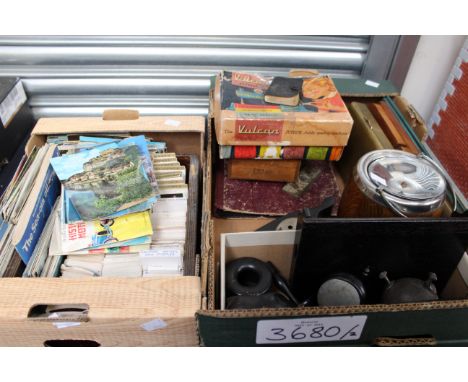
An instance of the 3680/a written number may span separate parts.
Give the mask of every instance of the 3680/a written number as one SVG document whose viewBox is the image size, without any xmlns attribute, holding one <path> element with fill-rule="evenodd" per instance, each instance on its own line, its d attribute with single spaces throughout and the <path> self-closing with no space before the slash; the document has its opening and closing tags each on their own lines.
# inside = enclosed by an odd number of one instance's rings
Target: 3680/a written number
<svg viewBox="0 0 468 382">
<path fill-rule="evenodd" d="M 257 323 L 257 331 L 256 344 L 281 343 L 308 342 L 356 340 L 360 338 L 367 316 L 341 316 L 339 317 L 324 317 L 316 318 L 276 320 L 262 320 Z"/>
</svg>

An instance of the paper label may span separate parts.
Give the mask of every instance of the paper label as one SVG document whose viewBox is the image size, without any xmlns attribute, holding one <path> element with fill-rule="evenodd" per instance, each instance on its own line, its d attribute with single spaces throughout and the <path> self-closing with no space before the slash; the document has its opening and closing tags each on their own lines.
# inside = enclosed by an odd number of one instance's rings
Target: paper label
<svg viewBox="0 0 468 382">
<path fill-rule="evenodd" d="M 147 250 L 141 251 L 139 252 L 140 256 L 145 258 L 152 257 L 179 257 L 180 255 L 180 250 L 178 249 L 149 249 L 151 250 Z"/>
<path fill-rule="evenodd" d="M 381 85 L 379 83 L 369 80 L 368 79 L 365 83 L 365 85 L 370 86 L 376 88 L 377 88 Z"/>
<path fill-rule="evenodd" d="M 282 140 L 283 130 L 283 120 L 253 120 L 237 119 L 235 122 L 235 139 L 243 141 L 264 141 L 277 142 Z"/>
<path fill-rule="evenodd" d="M 0 104 L 0 119 L 5 129 L 14 115 L 26 101 L 27 98 L 23 87 L 22 82 L 18 82 L 5 99 Z"/>
<path fill-rule="evenodd" d="M 61 329 L 69 327 L 72 327 L 81 325 L 81 323 L 79 322 L 53 322 L 53 324 L 57 329 Z"/>
<path fill-rule="evenodd" d="M 237 72 L 232 72 L 232 76 L 231 80 L 233 85 L 251 89 L 257 89 L 264 90 L 268 89 L 269 85 L 269 81 L 259 75 L 247 73 Z"/>
<path fill-rule="evenodd" d="M 179 127 L 181 123 L 180 121 L 171 119 L 166 119 L 164 123 L 166 125 L 174 127 Z"/>
<path fill-rule="evenodd" d="M 164 320 L 160 319 L 161 318 L 156 318 L 156 319 L 149 321 L 140 325 L 145 331 L 153 331 L 159 329 L 165 328 L 167 325 Z"/>
<path fill-rule="evenodd" d="M 367 317 L 368 316 L 362 315 L 360 316 L 318 317 L 301 318 L 293 319 L 263 320 L 258 321 L 257 325 L 256 340 L 256 344 L 276 344 L 317 342 L 358 340 L 361 336 Z"/>
</svg>

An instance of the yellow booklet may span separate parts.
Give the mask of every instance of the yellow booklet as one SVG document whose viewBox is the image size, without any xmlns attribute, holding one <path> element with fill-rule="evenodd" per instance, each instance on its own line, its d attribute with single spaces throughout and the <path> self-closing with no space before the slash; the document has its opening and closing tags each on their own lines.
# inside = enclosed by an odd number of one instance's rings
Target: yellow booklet
<svg viewBox="0 0 468 382">
<path fill-rule="evenodd" d="M 124 246 L 128 240 L 145 236 L 152 235 L 153 231 L 149 211 L 144 211 L 130 214 L 115 218 L 89 221 L 83 221 L 67 224 L 62 224 L 61 230 L 62 242 L 62 249 L 63 253 L 75 251 L 86 248 L 97 248 L 103 246 L 117 246 L 120 241 Z"/>
</svg>

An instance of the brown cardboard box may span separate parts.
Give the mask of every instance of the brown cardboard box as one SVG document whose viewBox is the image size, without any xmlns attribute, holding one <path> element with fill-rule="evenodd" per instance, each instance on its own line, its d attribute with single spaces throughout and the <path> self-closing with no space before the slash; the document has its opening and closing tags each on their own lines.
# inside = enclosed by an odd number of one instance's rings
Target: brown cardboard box
<svg viewBox="0 0 468 382">
<path fill-rule="evenodd" d="M 26 146 L 26 153 L 30 151 L 33 145 L 44 144 L 47 135 L 68 134 L 72 134 L 101 133 L 105 132 L 114 133 L 125 133 L 129 132 L 133 135 L 144 134 L 151 138 L 157 139 L 166 142 L 168 151 L 173 151 L 179 154 L 195 154 L 203 159 L 204 146 L 205 118 L 196 116 L 166 116 L 162 117 L 158 116 L 136 118 L 131 114 L 131 119 L 126 119 L 126 114 L 119 110 L 114 111 L 119 117 L 119 119 L 109 119 L 111 114 L 107 112 L 107 119 L 96 117 L 64 118 L 42 118 L 38 121 L 31 134 L 31 138 Z"/>
<path fill-rule="evenodd" d="M 200 278 L 196 275 L 175 277 L 145 278 L 87 278 L 72 280 L 58 278 L 46 279 L 0 278 L 0 346 L 45 346 L 56 340 L 81 340 L 93 341 L 102 346 L 198 346 L 198 338 L 194 314 L 201 306 Z M 169 150 L 181 154 L 196 154 L 204 166 L 204 142 L 205 120 L 202 116 L 146 117 L 135 118 L 134 114 L 122 113 L 115 115 L 111 112 L 105 118 L 44 118 L 39 120 L 26 147 L 28 153 L 34 145 L 43 145 L 47 135 L 68 133 L 72 134 L 129 132 L 133 135 L 144 134 L 152 138 L 166 142 Z M 86 317 L 76 320 L 65 320 L 53 316 L 39 319 L 30 316 L 31 308 L 39 304 L 47 305 L 64 304 L 86 304 L 89 308 Z"/>
<path fill-rule="evenodd" d="M 220 241 L 220 308 L 225 309 L 226 302 L 225 279 L 225 269 L 228 262 L 244 257 L 252 257 L 264 261 L 271 261 L 280 273 L 286 280 L 290 273 L 292 260 L 295 246 L 298 238 L 296 230 L 284 230 L 282 231 L 267 231 L 221 234 Z"/>
<path fill-rule="evenodd" d="M 0 279 L 0 346 L 51 346 L 55 342 L 57 347 L 65 341 L 70 347 L 83 341 L 89 341 L 96 346 L 195 346 L 199 344 L 194 314 L 200 307 L 200 286 L 199 277 L 183 277 L 160 278 L 96 278 L 78 279 L 38 278 L 30 279 L 10 278 Z M 63 304 L 84 304 L 90 308 L 85 318 L 73 319 L 55 318 L 51 315 L 42 319 L 31 317 L 31 309 L 40 304 L 48 305 Z"/>
<path fill-rule="evenodd" d="M 459 298 L 466 298 L 466 281 L 458 269 L 443 294 L 445 300 L 422 303 L 400 304 L 391 305 L 379 304 L 342 307 L 307 307 L 271 309 L 225 310 L 220 309 L 221 294 L 220 277 L 222 270 L 222 234 L 254 231 L 273 220 L 266 218 L 226 218 L 213 216 L 211 208 L 212 204 L 212 155 L 209 144 L 207 154 L 207 166 L 205 174 L 205 180 L 203 225 L 205 238 L 202 253 L 202 286 L 206 294 L 206 307 L 197 313 L 198 326 L 202 344 L 206 346 L 252 346 L 265 345 L 260 335 L 262 330 L 274 324 L 273 328 L 283 328 L 289 337 L 280 345 L 306 344 L 310 346 L 339 345 L 364 346 L 368 345 L 389 346 L 466 345 L 468 341 L 468 330 L 466 323 L 468 316 L 468 300 Z M 246 255 L 266 259 L 265 255 L 272 253 L 276 265 L 286 278 L 288 271 L 286 263 L 293 255 L 293 245 L 272 247 L 268 245 L 258 247 L 259 243 L 251 242 L 252 246 L 245 243 L 241 246 L 233 245 L 225 246 L 225 258 L 230 259 Z M 342 320 L 348 321 L 359 320 L 360 327 L 356 338 L 350 341 L 321 339 L 317 340 L 302 337 L 302 329 L 325 323 L 332 325 Z M 268 345 L 279 345 L 270 341 Z M 225 239 L 234 237 L 226 234 Z M 208 140 L 215 138 L 212 133 Z"/>
<path fill-rule="evenodd" d="M 331 78 L 327 76 L 319 76 L 311 78 L 305 78 L 302 87 L 302 101 L 297 107 L 286 107 L 267 103 L 263 101 L 263 95 L 272 78 L 264 77 L 254 74 L 235 72 L 222 72 L 216 79 L 213 102 L 213 109 L 216 122 L 216 135 L 218 144 L 222 145 L 311 146 L 346 146 L 352 127 L 353 121 Z"/>
</svg>

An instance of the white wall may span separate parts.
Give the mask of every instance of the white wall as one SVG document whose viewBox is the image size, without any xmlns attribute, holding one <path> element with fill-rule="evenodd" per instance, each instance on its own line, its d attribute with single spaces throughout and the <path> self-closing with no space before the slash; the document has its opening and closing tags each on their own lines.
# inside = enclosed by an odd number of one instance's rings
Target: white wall
<svg viewBox="0 0 468 382">
<path fill-rule="evenodd" d="M 435 106 L 455 61 L 464 43 L 466 36 L 421 36 L 404 84 L 401 93 L 406 98 L 412 103 L 424 119 L 428 121 Z"/>
</svg>

